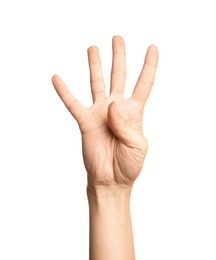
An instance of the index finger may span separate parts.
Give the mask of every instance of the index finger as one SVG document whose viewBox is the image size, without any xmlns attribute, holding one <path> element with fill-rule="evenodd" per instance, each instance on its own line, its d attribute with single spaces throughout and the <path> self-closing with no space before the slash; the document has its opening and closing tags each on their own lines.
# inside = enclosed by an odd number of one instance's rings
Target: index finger
<svg viewBox="0 0 216 260">
<path fill-rule="evenodd" d="M 156 46 L 152 45 L 148 48 L 146 55 L 143 67 L 136 84 L 133 92 L 132 97 L 141 102 L 145 104 L 149 95 L 154 82 L 156 71 L 158 60 L 158 51 Z"/>
</svg>

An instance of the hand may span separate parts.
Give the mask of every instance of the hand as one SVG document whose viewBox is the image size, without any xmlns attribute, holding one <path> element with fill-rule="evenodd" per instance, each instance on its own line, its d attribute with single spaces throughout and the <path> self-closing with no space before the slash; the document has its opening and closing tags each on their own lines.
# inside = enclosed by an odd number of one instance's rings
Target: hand
<svg viewBox="0 0 216 260">
<path fill-rule="evenodd" d="M 86 108 L 73 96 L 60 77 L 55 75 L 52 80 L 54 86 L 60 98 L 78 123 L 82 134 L 83 154 L 84 162 L 88 175 L 88 186 L 97 187 L 118 186 L 116 187 L 127 186 L 131 186 L 141 171 L 148 147 L 147 141 L 143 134 L 142 127 L 142 119 L 144 107 L 152 87 L 156 71 L 158 56 L 158 52 L 156 46 L 150 46 L 147 51 L 143 68 L 138 79 L 131 97 L 127 99 L 123 99 L 126 74 L 126 65 L 124 40 L 118 36 L 114 36 L 112 41 L 113 55 L 110 88 L 110 93 L 108 98 L 105 93 L 105 85 L 102 73 L 100 57 L 97 47 L 93 46 L 88 49 L 88 59 L 89 63 L 91 88 L 93 100 L 93 104 L 90 108 Z"/>
</svg>

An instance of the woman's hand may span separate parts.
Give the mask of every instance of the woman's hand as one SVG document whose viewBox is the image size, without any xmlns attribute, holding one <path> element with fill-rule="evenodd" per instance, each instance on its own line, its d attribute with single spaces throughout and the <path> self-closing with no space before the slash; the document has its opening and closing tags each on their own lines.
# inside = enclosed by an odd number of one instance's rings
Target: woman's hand
<svg viewBox="0 0 216 260">
<path fill-rule="evenodd" d="M 88 49 L 88 55 L 90 74 L 90 79 L 93 101 L 93 105 L 89 108 L 85 108 L 70 92 L 60 77 L 55 75 L 52 80 L 55 88 L 58 94 L 79 125 L 82 136 L 83 152 L 84 163 L 88 174 L 88 187 L 118 187 L 131 186 L 141 171 L 148 147 L 147 141 L 143 134 L 142 127 L 142 119 L 144 107 L 152 87 L 156 71 L 158 56 L 158 52 L 156 46 L 150 46 L 147 51 L 143 68 L 135 86 L 131 97 L 124 100 L 124 91 L 126 75 L 126 58 L 124 40 L 118 36 L 114 36 L 112 42 L 113 52 L 113 56 L 109 96 L 106 96 L 100 58 L 98 48 L 93 46 Z"/>
</svg>

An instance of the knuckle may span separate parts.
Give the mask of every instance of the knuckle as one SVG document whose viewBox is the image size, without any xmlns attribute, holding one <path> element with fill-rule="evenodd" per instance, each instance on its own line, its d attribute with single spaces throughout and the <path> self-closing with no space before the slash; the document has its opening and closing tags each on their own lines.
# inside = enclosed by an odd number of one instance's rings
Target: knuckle
<svg viewBox="0 0 216 260">
<path fill-rule="evenodd" d="M 149 79 L 145 77 L 140 76 L 139 79 L 139 80 L 143 85 L 148 86 L 152 86 L 153 84 L 153 80 L 151 79 Z"/>
<path fill-rule="evenodd" d="M 95 77 L 91 79 L 90 83 L 92 84 L 96 83 L 100 83 L 103 82 L 103 78 L 101 77 Z"/>
</svg>

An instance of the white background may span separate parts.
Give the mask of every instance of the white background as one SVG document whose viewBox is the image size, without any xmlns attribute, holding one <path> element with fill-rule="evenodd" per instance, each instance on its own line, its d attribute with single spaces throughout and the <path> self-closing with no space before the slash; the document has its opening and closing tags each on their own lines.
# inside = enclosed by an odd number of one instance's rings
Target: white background
<svg viewBox="0 0 216 260">
<path fill-rule="evenodd" d="M 149 0 L 145 1 L 99 1 L 94 0 L 14 1 L 0 1 L 0 260 L 88 259 L 88 206 L 86 194 L 86 173 L 82 161 L 81 142 L 78 126 L 57 95 L 51 83 L 51 76 L 56 73 L 62 76 L 74 95 L 86 106 L 91 105 L 88 68 L 86 50 L 91 44 L 99 47 L 108 92 L 111 61 L 111 40 L 113 35 L 121 35 L 125 39 L 127 54 L 127 73 L 126 96 L 130 95 L 142 66 L 147 47 L 151 44 L 157 45 L 160 53 L 159 64 L 155 83 L 145 109 L 144 124 L 145 134 L 149 142 L 149 149 L 143 170 L 134 187 L 131 204 L 136 254 L 138 260 L 167 260 L 216 259 L 216 136 L 215 112 L 216 108 L 216 72 L 215 1 L 170 1 Z"/>
</svg>

